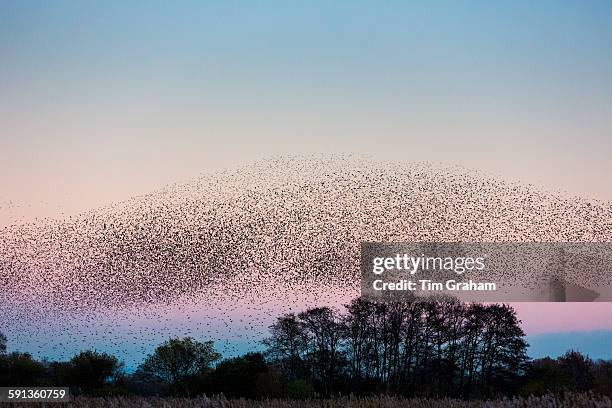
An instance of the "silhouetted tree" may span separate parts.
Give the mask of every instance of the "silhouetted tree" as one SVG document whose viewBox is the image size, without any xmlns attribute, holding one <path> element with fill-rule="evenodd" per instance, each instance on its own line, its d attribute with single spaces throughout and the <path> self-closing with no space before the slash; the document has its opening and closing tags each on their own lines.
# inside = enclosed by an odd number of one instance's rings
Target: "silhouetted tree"
<svg viewBox="0 0 612 408">
<path fill-rule="evenodd" d="M 145 396 L 164 395 L 168 395 L 170 392 L 170 384 L 163 381 L 157 376 L 154 375 L 143 370 L 142 366 L 140 366 L 131 375 L 127 377 L 125 387 L 132 393 Z"/>
<path fill-rule="evenodd" d="M 602 360 L 595 362 L 587 356 L 575 351 L 571 350 L 556 359 L 547 357 L 531 361 L 526 364 L 527 368 L 523 379 L 524 385 L 521 391 L 522 395 L 540 395 L 548 393 L 557 393 L 567 391 L 578 391 L 582 392 L 591 390 L 608 395 L 612 395 L 612 362 Z"/>
<path fill-rule="evenodd" d="M 45 385 L 45 375 L 46 371 L 44 365 L 40 362 L 33 359 L 31 355 L 27 353 L 13 352 L 0 356 L 0 386 L 34 386 Z"/>
<path fill-rule="evenodd" d="M 122 370 L 123 364 L 114 356 L 105 353 L 101 353 L 94 351 L 83 351 L 73 357 L 64 369 L 64 373 L 67 377 L 68 383 L 76 391 L 80 393 L 92 393 L 99 391 L 107 385 L 112 379 L 116 379 Z"/>
<path fill-rule="evenodd" d="M 610 396 L 612 396 L 612 361 L 599 360 L 595 363 L 593 371 L 594 378 L 593 385 L 593 390 L 598 393 Z"/>
<path fill-rule="evenodd" d="M 304 378 L 306 374 L 305 360 L 307 347 L 307 339 L 304 327 L 298 319 L 295 314 L 291 313 L 278 317 L 275 323 L 270 326 L 270 337 L 265 339 L 263 342 L 267 349 L 266 353 L 268 358 L 280 366 L 283 370 L 285 375 L 290 381 L 300 378 Z"/>
<path fill-rule="evenodd" d="M 228 397 L 233 397 L 258 398 L 265 395 L 261 393 L 265 376 L 268 371 L 268 366 L 262 353 L 248 353 L 245 355 L 225 360 L 218 364 L 214 371 L 211 374 L 210 379 L 213 393 L 222 393 Z"/>
<path fill-rule="evenodd" d="M 488 396 L 512 392 L 519 384 L 526 360 L 524 334 L 513 309 L 505 305 L 464 304 L 449 298 L 440 298 L 433 302 L 375 302 L 360 298 L 352 301 L 346 308 L 347 313 L 342 316 L 328 308 L 313 308 L 301 313 L 281 316 L 271 327 L 271 337 L 265 341 L 272 361 L 288 369 L 288 378 L 305 380 L 315 386 L 320 393 L 326 394 L 336 390 L 341 383 L 354 392 L 388 392 L 418 395 Z M 304 367 L 301 373 L 296 367 Z"/>
<path fill-rule="evenodd" d="M 306 339 L 306 360 L 312 380 L 320 384 L 322 393 L 327 395 L 333 391 L 334 385 L 338 379 L 338 375 L 344 367 L 344 352 L 341 347 L 344 336 L 344 328 L 337 313 L 333 310 L 327 307 L 320 307 L 306 310 L 298 315 L 299 321 L 304 331 Z"/>
<path fill-rule="evenodd" d="M 181 339 L 175 338 L 168 341 L 157 347 L 154 353 L 148 356 L 140 367 L 140 371 L 141 375 L 147 375 L 156 380 L 169 384 L 172 392 L 179 393 L 190 394 L 190 389 L 189 385 L 192 377 L 204 374 L 210 369 L 212 363 L 218 360 L 222 356 L 214 350 L 214 343 L 211 341 L 199 342 L 189 337 Z"/>
<path fill-rule="evenodd" d="M 568 387 L 575 391 L 587 391 L 592 389 L 594 380 L 594 362 L 588 357 L 574 350 L 570 350 L 560 357 L 558 359 L 558 363 L 562 372 L 568 377 Z"/>
<path fill-rule="evenodd" d="M 518 385 L 517 380 L 524 368 L 527 359 L 526 352 L 527 344 L 524 338 L 525 334 L 521 328 L 515 312 L 512 308 L 506 305 L 493 304 L 485 306 L 480 305 L 471 307 L 477 312 L 470 316 L 478 320 L 480 328 L 479 341 L 480 345 L 477 359 L 480 373 L 479 392 L 486 396 L 509 393 Z"/>
<path fill-rule="evenodd" d="M 569 377 L 564 373 L 559 365 L 557 360 L 549 357 L 534 360 L 528 363 L 525 374 L 524 385 L 521 393 L 525 395 L 543 395 L 549 393 L 557 393 L 561 392 L 569 387 Z"/>
</svg>

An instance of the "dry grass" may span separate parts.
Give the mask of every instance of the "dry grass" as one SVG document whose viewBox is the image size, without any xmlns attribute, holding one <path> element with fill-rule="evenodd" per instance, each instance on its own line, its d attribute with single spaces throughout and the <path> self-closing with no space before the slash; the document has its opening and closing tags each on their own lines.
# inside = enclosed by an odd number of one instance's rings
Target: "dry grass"
<svg viewBox="0 0 612 408">
<path fill-rule="evenodd" d="M 66 404 L 0 403 L 0 407 L 57 407 L 64 406 L 78 408 L 189 408 L 316 408 L 470 408 L 474 407 L 495 408 L 518 408 L 541 407 L 568 408 L 573 407 L 608 408 L 612 407 L 612 401 L 609 397 L 590 394 L 566 394 L 562 396 L 548 395 L 540 397 L 519 398 L 485 401 L 466 401 L 451 399 L 430 399 L 386 397 L 355 398 L 345 397 L 331 399 L 302 401 L 290 400 L 273 400 L 257 401 L 241 399 L 228 400 L 222 396 L 213 398 L 201 397 L 192 399 L 155 397 L 146 398 L 136 397 L 90 398 L 84 397 L 76 397 L 73 402 Z"/>
</svg>

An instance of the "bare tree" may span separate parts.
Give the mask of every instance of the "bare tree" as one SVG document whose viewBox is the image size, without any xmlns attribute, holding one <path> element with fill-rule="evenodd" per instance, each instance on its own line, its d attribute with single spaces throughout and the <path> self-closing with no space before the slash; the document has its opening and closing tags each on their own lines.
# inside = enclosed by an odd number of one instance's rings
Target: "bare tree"
<svg viewBox="0 0 612 408">
<path fill-rule="evenodd" d="M 298 315 L 299 320 L 307 339 L 307 359 L 310 371 L 314 378 L 322 384 L 322 393 L 327 394 L 332 393 L 334 383 L 338 375 L 343 368 L 344 360 L 344 352 L 341 346 L 344 336 L 343 327 L 339 316 L 333 309 L 326 307 L 320 307 L 306 310 Z"/>
<path fill-rule="evenodd" d="M 264 342 L 268 347 L 268 354 L 277 362 L 283 363 L 291 378 L 303 379 L 313 384 L 323 393 L 331 393 L 338 378 L 343 377 L 355 392 L 388 392 L 418 395 L 492 396 L 509 392 L 516 384 L 526 359 L 524 335 L 513 308 L 505 305 L 464 304 L 452 299 L 439 299 L 434 302 L 391 302 L 379 303 L 359 298 L 346 305 L 346 314 L 341 315 L 326 307 L 310 309 L 297 315 L 292 314 L 281 316 L 271 328 L 271 337 Z"/>
<path fill-rule="evenodd" d="M 269 359 L 281 366 L 290 380 L 294 380 L 305 376 L 305 356 L 307 345 L 307 339 L 304 328 L 294 313 L 290 313 L 278 317 L 275 323 L 270 328 L 271 336 L 263 341 L 264 344 L 267 348 L 267 355 Z"/>
</svg>

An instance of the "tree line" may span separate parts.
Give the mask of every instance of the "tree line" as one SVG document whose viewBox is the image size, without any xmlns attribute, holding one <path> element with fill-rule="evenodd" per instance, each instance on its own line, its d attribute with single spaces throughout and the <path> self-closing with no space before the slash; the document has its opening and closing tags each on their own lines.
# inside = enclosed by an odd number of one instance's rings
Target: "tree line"
<svg viewBox="0 0 612 408">
<path fill-rule="evenodd" d="M 212 341 L 198 341 L 192 338 L 171 339 L 158 346 L 133 373 L 126 373 L 123 365 L 115 356 L 95 351 L 83 351 L 67 361 L 38 361 L 26 353 L 6 352 L 6 338 L 0 334 L 0 386 L 69 386 L 74 394 L 97 395 L 135 394 L 140 395 L 174 395 L 191 396 L 223 393 L 226 397 L 265 398 L 305 398 L 343 394 L 369 395 L 382 393 L 409 396 L 479 398 L 570 391 L 592 391 L 612 395 L 612 361 L 594 361 L 578 352 L 571 351 L 556 359 L 549 358 L 529 360 L 526 354 L 527 344 L 515 312 L 510 306 L 495 304 L 467 304 L 445 299 L 434 302 L 400 302 L 378 303 L 357 297 L 341 312 L 328 307 L 319 307 L 279 316 L 270 327 L 269 337 L 263 341 L 264 351 L 222 360 Z"/>
<path fill-rule="evenodd" d="M 304 379 L 325 394 L 341 391 L 390 393 L 407 395 L 480 397 L 503 394 L 516 387 L 525 368 L 527 343 L 514 310 L 506 305 L 465 304 L 454 301 L 377 303 L 359 298 L 347 305 L 345 314 L 339 314 L 329 308 L 314 308 L 296 315 L 290 314 L 279 317 L 271 328 L 271 337 L 265 341 L 271 361 L 281 365 L 288 377 Z"/>
</svg>

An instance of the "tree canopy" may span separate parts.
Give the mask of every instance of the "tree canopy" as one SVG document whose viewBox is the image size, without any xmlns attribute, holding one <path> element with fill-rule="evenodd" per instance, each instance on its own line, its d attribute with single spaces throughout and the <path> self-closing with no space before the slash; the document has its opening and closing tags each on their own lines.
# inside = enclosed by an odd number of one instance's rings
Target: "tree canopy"
<svg viewBox="0 0 612 408">
<path fill-rule="evenodd" d="M 199 342 L 190 337 L 180 339 L 174 337 L 156 348 L 153 354 L 147 356 L 145 360 L 139 369 L 143 374 L 151 376 L 154 379 L 165 382 L 174 387 L 187 388 L 187 378 L 203 374 L 211 368 L 212 363 L 220 359 L 221 355 L 214 350 L 214 343 L 211 341 Z"/>
</svg>

